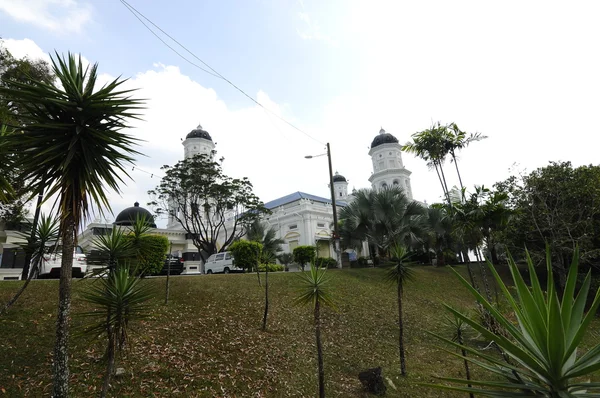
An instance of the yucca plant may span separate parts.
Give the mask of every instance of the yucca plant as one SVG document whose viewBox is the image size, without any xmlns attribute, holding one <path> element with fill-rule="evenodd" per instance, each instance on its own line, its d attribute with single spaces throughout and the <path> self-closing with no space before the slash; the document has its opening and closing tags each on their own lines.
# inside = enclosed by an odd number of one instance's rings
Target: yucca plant
<svg viewBox="0 0 600 398">
<path fill-rule="evenodd" d="M 404 342 L 403 302 L 404 286 L 406 282 L 414 279 L 414 270 L 409 266 L 408 259 L 408 253 L 405 247 L 396 244 L 391 250 L 393 266 L 389 268 L 386 274 L 386 280 L 390 283 L 395 285 L 397 289 L 398 319 L 399 335 L 398 345 L 401 369 L 401 373 L 404 377 L 406 374 L 406 366 Z"/>
<path fill-rule="evenodd" d="M 128 344 L 130 327 L 131 322 L 146 318 L 149 314 L 149 306 L 148 302 L 154 295 L 154 291 L 149 283 L 145 283 L 138 277 L 130 275 L 130 269 L 125 266 L 117 266 L 104 278 L 97 280 L 87 291 L 82 294 L 84 300 L 94 305 L 96 309 L 81 315 L 97 320 L 83 331 L 94 336 L 104 336 L 107 340 L 106 358 L 107 364 L 105 377 L 100 397 L 105 397 L 108 391 L 114 368 L 116 354 L 122 352 L 124 347 Z"/>
<path fill-rule="evenodd" d="M 19 179 L 30 182 L 31 194 L 35 195 L 47 188 L 46 198 L 57 195 L 57 208 L 61 223 L 62 257 L 53 366 L 54 379 L 52 395 L 57 398 L 69 396 L 69 383 L 68 350 L 73 252 L 77 233 L 83 220 L 90 216 L 92 209 L 110 209 L 108 197 L 110 190 L 118 192 L 120 183 L 127 174 L 125 167 L 134 160 L 133 156 L 140 155 L 133 148 L 137 143 L 137 139 L 123 132 L 128 118 L 137 118 L 142 102 L 131 97 L 132 90 L 123 89 L 124 80 L 118 78 L 102 86 L 98 84 L 97 64 L 84 68 L 81 57 L 70 54 L 63 58 L 57 54 L 52 59 L 52 69 L 57 81 L 50 83 L 33 80 L 26 82 L 6 80 L 6 87 L 0 87 L 0 94 L 23 109 L 22 118 L 24 122 L 18 134 L 10 134 L 3 138 L 6 151 L 28 154 L 16 158 L 14 166 L 19 172 Z"/>
<path fill-rule="evenodd" d="M 513 259 L 509 258 L 509 265 L 516 291 L 516 298 L 511 293 L 490 262 L 488 266 L 516 318 L 516 325 L 478 292 L 461 276 L 455 272 L 459 280 L 504 328 L 506 336 L 490 332 L 487 328 L 447 305 L 448 310 L 489 340 L 494 342 L 511 360 L 509 364 L 502 358 L 489 356 L 441 336 L 435 336 L 448 344 L 471 353 L 469 361 L 504 379 L 506 381 L 469 381 L 475 387 L 435 385 L 440 388 L 473 393 L 480 396 L 495 397 L 529 396 L 555 398 L 580 397 L 600 397 L 600 383 L 593 383 L 580 379 L 600 369 L 600 344 L 596 345 L 583 355 L 578 356 L 578 349 L 600 304 L 600 288 L 586 315 L 585 308 L 591 281 L 591 271 L 587 274 L 579 291 L 575 295 L 578 272 L 579 251 L 575 250 L 564 291 L 561 299 L 556 289 L 553 277 L 550 251 L 547 247 L 546 262 L 548 275 L 546 291 L 541 288 L 530 254 L 526 255 L 531 281 L 531 287 L 525 283 Z M 445 381 L 467 385 L 468 381 L 454 378 L 441 378 Z"/>
<path fill-rule="evenodd" d="M 299 295 L 295 300 L 295 304 L 309 305 L 313 306 L 315 336 L 316 340 L 318 365 L 319 393 L 319 398 L 325 398 L 324 371 L 322 346 L 321 337 L 321 307 L 326 306 L 335 308 L 335 304 L 332 299 L 328 286 L 330 278 L 326 276 L 326 269 L 318 270 L 313 261 L 309 272 L 303 272 L 299 274 L 300 283 L 299 284 Z"/>
<path fill-rule="evenodd" d="M 126 238 L 126 234 L 121 228 L 114 226 L 111 231 L 104 235 L 100 235 L 95 238 L 94 244 L 103 257 L 106 261 L 106 267 L 94 273 L 94 276 L 100 276 L 115 269 L 119 261 L 123 262 L 127 258 L 131 257 L 134 252 L 131 241 Z"/>
<path fill-rule="evenodd" d="M 468 331 L 469 327 L 462 319 L 456 316 L 446 317 L 446 324 L 452 336 L 451 340 L 461 346 L 465 346 L 465 338 Z M 467 359 L 467 353 L 465 349 L 461 347 L 460 351 L 463 358 L 465 373 L 466 380 L 470 383 L 471 377 L 470 372 L 469 363 Z M 469 398 L 474 398 L 473 392 L 469 392 Z M 468 387 L 472 387 L 472 385 L 468 383 Z"/>
</svg>

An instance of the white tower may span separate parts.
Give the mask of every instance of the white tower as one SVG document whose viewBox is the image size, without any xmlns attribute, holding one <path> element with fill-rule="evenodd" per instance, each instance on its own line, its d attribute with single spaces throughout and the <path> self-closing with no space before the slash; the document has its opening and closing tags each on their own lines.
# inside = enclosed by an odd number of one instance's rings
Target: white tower
<svg viewBox="0 0 600 398">
<path fill-rule="evenodd" d="M 186 139 L 181 143 L 184 147 L 184 158 L 187 159 L 199 154 L 203 154 L 211 156 L 215 146 L 210 135 L 207 131 L 203 130 L 201 125 L 199 124 L 196 129 L 187 134 Z M 170 216 L 168 220 L 167 227 L 169 229 L 181 229 L 180 225 L 174 217 Z M 176 210 L 175 206 L 171 201 L 169 205 L 170 211 L 173 214 Z"/>
<path fill-rule="evenodd" d="M 211 137 L 207 131 L 203 130 L 201 125 L 199 124 L 196 129 L 192 130 L 189 134 L 187 134 L 186 138 L 183 142 L 184 150 L 184 156 L 186 159 L 194 156 L 200 154 L 211 155 L 215 147 Z"/>
<path fill-rule="evenodd" d="M 402 188 L 411 200 L 413 197 L 410 182 L 410 178 L 411 172 L 404 168 L 401 155 L 401 146 L 398 139 L 381 128 L 379 134 L 373 139 L 369 153 L 372 158 L 373 168 L 373 172 L 369 179 L 374 190 L 395 186 Z"/>
<path fill-rule="evenodd" d="M 334 193 L 337 200 L 346 200 L 348 196 L 348 183 L 345 177 L 341 175 L 336 171 L 335 175 L 333 177 Z"/>
</svg>

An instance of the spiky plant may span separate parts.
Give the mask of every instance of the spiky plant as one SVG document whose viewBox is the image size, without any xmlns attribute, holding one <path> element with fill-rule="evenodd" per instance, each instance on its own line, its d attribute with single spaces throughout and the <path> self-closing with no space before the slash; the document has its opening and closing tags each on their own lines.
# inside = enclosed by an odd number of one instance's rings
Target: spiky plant
<svg viewBox="0 0 600 398">
<path fill-rule="evenodd" d="M 315 334 L 317 350 L 319 389 L 319 398 L 325 398 L 325 393 L 324 374 L 323 355 L 321 337 L 321 307 L 330 307 L 335 308 L 335 304 L 328 288 L 330 278 L 326 276 L 326 269 L 318 270 L 313 261 L 309 272 L 305 272 L 299 273 L 299 294 L 295 300 L 295 304 L 304 305 L 311 305 L 313 309 Z"/>
<path fill-rule="evenodd" d="M 532 259 L 527 252 L 527 263 L 531 280 L 531 287 L 525 283 L 513 259 L 509 257 L 509 265 L 516 290 L 516 298 L 508 289 L 490 262 L 488 266 L 516 318 L 516 325 L 475 289 L 461 276 L 455 272 L 459 280 L 506 331 L 507 336 L 491 332 L 483 325 L 471 319 L 449 306 L 448 310 L 487 339 L 495 342 L 505 355 L 512 360 L 508 364 L 503 358 L 489 356 L 441 336 L 435 337 L 457 348 L 465 350 L 471 354 L 468 360 L 505 381 L 469 381 L 474 387 L 450 385 L 435 385 L 439 388 L 472 393 L 479 396 L 500 397 L 531 396 L 553 398 L 584 397 L 600 397 L 600 384 L 580 379 L 600 369 L 600 343 L 596 345 L 583 355 L 578 355 L 578 349 L 600 305 L 600 288 L 597 293 L 586 315 L 585 308 L 591 281 L 591 270 L 587 274 L 579 291 L 575 295 L 578 273 L 579 253 L 576 249 L 561 300 L 553 278 L 550 249 L 545 251 L 548 277 L 545 292 L 538 280 Z M 468 385 L 467 379 L 443 378 L 443 380 L 453 383 Z"/>
<path fill-rule="evenodd" d="M 391 251 L 393 264 L 386 272 L 386 280 L 390 283 L 396 286 L 397 290 L 398 319 L 399 335 L 398 345 L 401 371 L 402 376 L 406 376 L 406 366 L 404 340 L 403 304 L 404 285 L 407 282 L 414 279 L 414 270 L 410 267 L 408 262 L 409 258 L 406 248 L 397 244 L 392 247 Z"/>
<path fill-rule="evenodd" d="M 52 395 L 57 398 L 66 397 L 69 393 L 68 347 L 73 253 L 77 233 L 83 220 L 89 216 L 94 208 L 102 210 L 110 207 L 107 194 L 111 191 L 119 191 L 119 185 L 127 174 L 124 164 L 133 162 L 138 152 L 132 149 L 138 140 L 122 132 L 128 118 L 136 118 L 142 102 L 131 98 L 131 90 L 122 89 L 123 80 L 117 79 L 98 88 L 97 63 L 90 67 L 84 67 L 81 58 L 77 59 L 72 53 L 63 58 L 57 54 L 51 60 L 56 81 L 49 83 L 33 80 L 25 82 L 6 80 L 6 86 L 0 88 L 0 94 L 20 107 L 24 124 L 18 134 L 9 134 L 4 139 L 5 150 L 16 153 L 28 153 L 16 158 L 14 166 L 22 181 L 31 181 L 32 196 L 39 193 L 48 186 L 46 198 L 57 195 L 58 212 L 61 222 L 62 257 L 55 344 L 53 362 L 54 379 Z"/>
<path fill-rule="evenodd" d="M 106 372 L 100 397 L 105 397 L 108 391 L 114 368 L 116 354 L 122 351 L 124 347 L 128 344 L 130 328 L 130 324 L 134 321 L 146 318 L 149 314 L 149 306 L 148 302 L 154 295 L 154 290 L 149 283 L 145 283 L 139 278 L 130 274 L 129 268 L 122 265 L 118 266 L 110 272 L 107 277 L 96 281 L 88 290 L 82 294 L 84 300 L 95 306 L 95 310 L 81 315 L 95 320 L 84 331 L 94 336 L 105 336 L 107 340 L 106 358 L 107 364 Z"/>
</svg>

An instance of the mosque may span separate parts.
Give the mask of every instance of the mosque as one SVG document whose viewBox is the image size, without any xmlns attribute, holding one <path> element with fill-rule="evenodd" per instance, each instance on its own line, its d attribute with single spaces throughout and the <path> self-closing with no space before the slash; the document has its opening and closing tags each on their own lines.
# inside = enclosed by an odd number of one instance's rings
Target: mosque
<svg viewBox="0 0 600 398">
<path fill-rule="evenodd" d="M 272 213 L 264 218 L 267 228 L 275 228 L 278 237 L 284 240 L 283 251 L 290 252 L 299 245 L 316 245 L 319 257 L 334 257 L 335 253 L 331 239 L 333 218 L 331 198 L 326 198 L 303 192 L 296 192 L 264 203 Z M 404 189 L 410 199 L 413 198 L 410 180 L 411 172 L 404 167 L 402 160 L 401 146 L 397 138 L 382 128 L 373 139 L 368 153 L 372 160 L 373 171 L 369 179 L 373 189 L 380 189 L 390 186 L 398 186 Z M 192 241 L 186 238 L 186 233 L 174 217 L 169 217 L 166 228 L 154 228 L 153 233 L 164 235 L 170 240 L 172 253 L 184 258 L 184 274 L 197 274 L 201 272 L 202 266 L 198 252 Z M 189 158 L 199 154 L 212 155 L 215 145 L 210 134 L 199 125 L 187 135 L 182 143 L 184 148 L 184 158 Z M 113 226 L 101 223 L 90 223 L 79 237 L 79 243 L 86 252 L 93 249 L 94 236 L 106 233 Z M 353 200 L 353 195 L 348 193 L 348 181 L 344 176 L 336 172 L 333 178 L 334 192 L 338 210 Z M 151 216 L 150 212 L 136 204 L 124 210 L 117 217 L 113 225 L 125 225 L 139 214 Z M 366 243 L 357 255 L 368 256 L 368 247 Z"/>
</svg>

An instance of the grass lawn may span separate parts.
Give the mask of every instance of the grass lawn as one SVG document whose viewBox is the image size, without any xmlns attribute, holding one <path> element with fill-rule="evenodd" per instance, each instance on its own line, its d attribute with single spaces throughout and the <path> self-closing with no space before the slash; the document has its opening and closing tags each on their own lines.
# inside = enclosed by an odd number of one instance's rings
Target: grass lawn
<svg viewBox="0 0 600 398">
<path fill-rule="evenodd" d="M 255 273 L 171 278 L 171 304 L 163 306 L 165 278 L 147 280 L 158 289 L 151 318 L 134 325 L 133 345 L 117 366 L 126 369 L 125 375 L 115 379 L 111 393 L 119 397 L 313 397 L 317 395 L 316 357 L 311 308 L 292 306 L 298 276 L 294 273 L 271 273 L 270 278 L 270 309 L 267 332 L 261 332 L 264 290 L 259 288 Z M 384 283 L 382 269 L 331 270 L 332 292 L 338 304 L 338 311 L 323 310 L 323 337 L 327 395 L 334 397 L 365 397 L 356 374 L 367 368 L 380 366 L 397 388 L 387 387 L 389 397 L 466 397 L 466 394 L 456 394 L 419 387 L 418 382 L 436 382 L 435 376 L 464 377 L 462 362 L 439 349 L 439 344 L 427 335 L 426 331 L 449 335 L 443 324 L 444 311 L 442 302 L 467 310 L 473 308 L 473 300 L 446 268 L 418 267 L 416 280 L 407 286 L 405 300 L 405 316 L 408 378 L 400 377 L 397 343 L 397 315 L 395 290 Z M 12 397 L 50 396 L 51 388 L 51 360 L 53 347 L 58 281 L 35 281 L 8 314 L 0 316 L 0 392 Z M 99 390 L 104 370 L 102 344 L 75 331 L 86 321 L 75 314 L 90 310 L 77 298 L 94 280 L 73 282 L 73 330 L 71 340 L 71 388 L 75 397 L 96 396 Z M 0 302 L 6 302 L 22 282 L 2 282 L 0 286 Z M 598 335 L 587 336 L 587 344 L 597 341 Z M 596 321 L 592 329 L 597 330 L 600 323 Z M 477 369 L 473 369 L 475 376 L 482 374 Z"/>
</svg>

